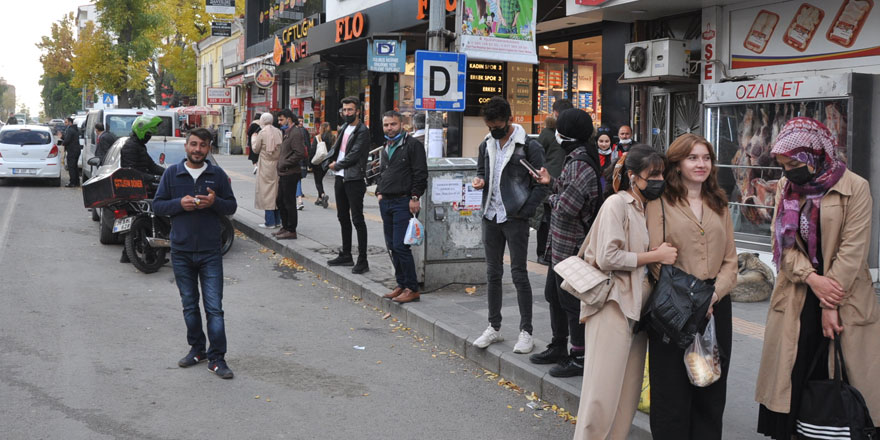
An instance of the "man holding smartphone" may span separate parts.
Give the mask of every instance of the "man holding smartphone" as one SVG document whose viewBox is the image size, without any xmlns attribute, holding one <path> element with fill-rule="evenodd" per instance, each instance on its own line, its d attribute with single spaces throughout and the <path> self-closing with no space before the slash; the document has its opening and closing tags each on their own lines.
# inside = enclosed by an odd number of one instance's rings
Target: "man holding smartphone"
<svg viewBox="0 0 880 440">
<path fill-rule="evenodd" d="M 487 265 L 489 325 L 482 335 L 473 342 L 475 347 L 484 348 L 493 343 L 503 341 L 500 329 L 501 324 L 503 259 L 506 244 L 510 252 L 511 272 L 516 291 L 520 314 L 519 336 L 514 349 L 514 353 L 530 353 L 534 346 L 532 339 L 532 293 L 527 270 L 527 259 L 529 235 L 529 220 L 546 195 L 546 188 L 536 182 L 523 162 L 528 162 L 535 170 L 544 167 L 544 150 L 538 142 L 529 139 L 523 127 L 513 122 L 510 104 L 499 95 L 490 99 L 483 107 L 483 119 L 490 131 L 479 147 L 477 176 L 473 180 L 472 184 L 475 189 L 482 189 L 483 235 Z"/>
</svg>

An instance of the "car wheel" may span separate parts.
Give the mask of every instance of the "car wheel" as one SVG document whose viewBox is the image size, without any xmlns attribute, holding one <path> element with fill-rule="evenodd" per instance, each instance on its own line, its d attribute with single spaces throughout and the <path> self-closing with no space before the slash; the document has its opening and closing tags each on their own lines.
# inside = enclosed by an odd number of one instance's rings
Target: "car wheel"
<svg viewBox="0 0 880 440">
<path fill-rule="evenodd" d="M 58 178 L 50 178 L 49 181 L 50 186 L 56 187 L 60 187 L 61 185 L 61 177 L 56 177 Z"/>
</svg>

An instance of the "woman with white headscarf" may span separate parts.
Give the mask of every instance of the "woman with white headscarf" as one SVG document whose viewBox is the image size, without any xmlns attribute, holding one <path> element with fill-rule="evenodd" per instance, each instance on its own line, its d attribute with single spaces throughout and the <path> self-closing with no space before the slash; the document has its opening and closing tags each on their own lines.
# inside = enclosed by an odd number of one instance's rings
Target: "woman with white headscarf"
<svg viewBox="0 0 880 440">
<path fill-rule="evenodd" d="M 276 228 L 281 226 L 281 221 L 276 203 L 276 199 L 278 191 L 279 177 L 276 169 L 276 165 L 280 155 L 280 145 L 282 141 L 282 134 L 280 129 L 273 126 L 274 119 L 272 113 L 264 113 L 260 118 L 261 131 L 253 135 L 252 147 L 255 153 L 259 155 L 255 193 L 255 208 L 265 210 L 265 222 L 259 226 L 265 228 Z"/>
</svg>

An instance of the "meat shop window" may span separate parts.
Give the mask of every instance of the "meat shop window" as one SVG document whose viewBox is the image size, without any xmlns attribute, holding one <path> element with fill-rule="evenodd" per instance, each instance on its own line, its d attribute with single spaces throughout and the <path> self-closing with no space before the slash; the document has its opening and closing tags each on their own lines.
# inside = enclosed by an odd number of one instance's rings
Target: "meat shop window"
<svg viewBox="0 0 880 440">
<path fill-rule="evenodd" d="M 811 117 L 825 124 L 837 140 L 839 157 L 846 159 L 847 133 L 847 106 L 845 100 L 820 100 L 816 101 L 742 104 L 707 106 L 705 110 L 705 135 L 716 149 L 719 184 L 726 193 L 730 202 L 730 209 L 736 233 L 763 236 L 769 239 L 778 181 L 782 174 L 782 169 L 770 152 L 782 127 L 789 119 L 800 116 Z"/>
</svg>

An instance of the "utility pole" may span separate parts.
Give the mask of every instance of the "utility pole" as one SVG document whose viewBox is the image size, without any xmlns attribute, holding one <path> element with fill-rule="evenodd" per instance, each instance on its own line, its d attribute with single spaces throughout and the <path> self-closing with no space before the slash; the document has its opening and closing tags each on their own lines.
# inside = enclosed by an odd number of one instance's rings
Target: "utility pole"
<svg viewBox="0 0 880 440">
<path fill-rule="evenodd" d="M 446 0 L 430 0 L 429 28 L 427 34 L 428 49 L 432 51 L 445 51 L 446 36 L 447 32 L 446 27 L 445 8 Z M 443 139 L 442 135 L 443 131 L 443 118 L 441 112 L 437 111 L 428 111 L 426 123 L 427 127 L 426 138 L 426 145 L 429 157 L 443 157 Z M 442 143 L 439 148 L 432 144 L 437 142 Z M 435 152 L 440 151 L 439 156 Z"/>
</svg>

